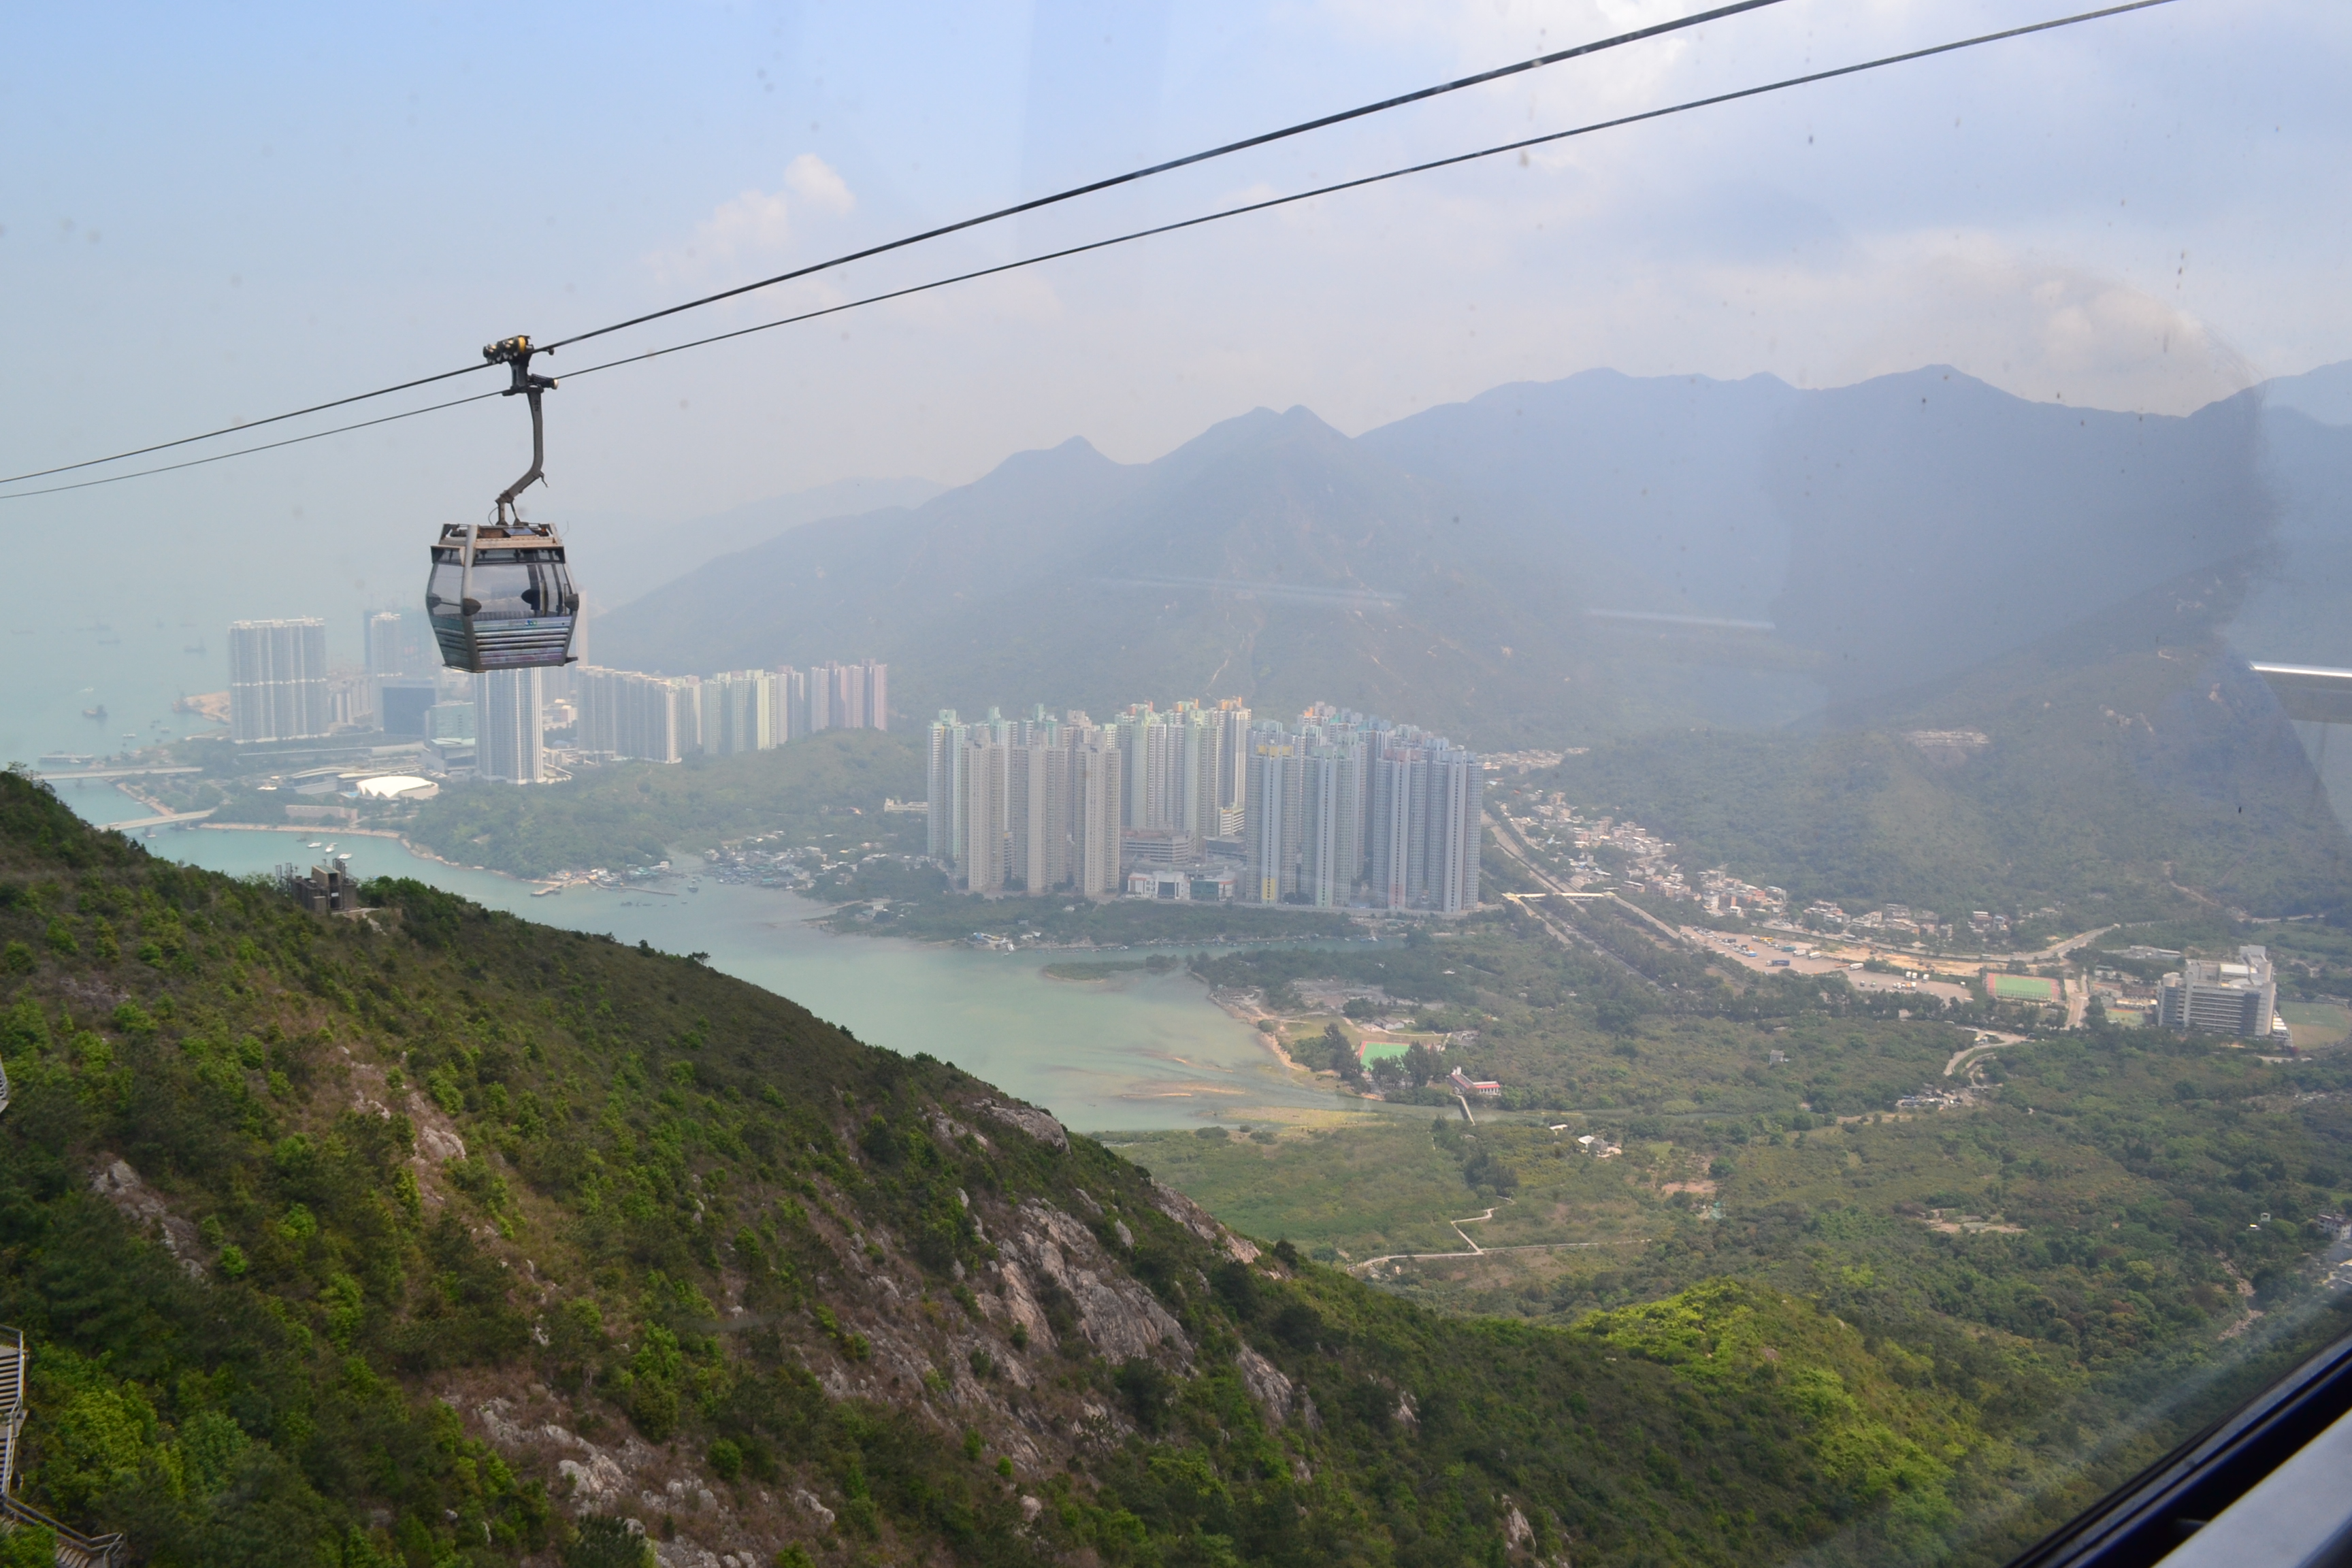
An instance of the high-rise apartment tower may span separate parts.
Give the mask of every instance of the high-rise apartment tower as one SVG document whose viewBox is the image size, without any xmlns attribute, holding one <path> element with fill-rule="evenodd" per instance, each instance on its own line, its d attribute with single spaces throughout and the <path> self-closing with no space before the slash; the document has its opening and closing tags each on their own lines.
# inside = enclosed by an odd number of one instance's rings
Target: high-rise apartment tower
<svg viewBox="0 0 2352 1568">
<path fill-rule="evenodd" d="M 284 741 L 325 735 L 331 726 L 324 622 L 317 618 L 234 622 L 229 628 L 232 740 L 238 742 Z"/>
<path fill-rule="evenodd" d="M 491 671 L 476 677 L 477 775 L 487 782 L 535 784 L 546 781 L 542 732 L 542 693 L 540 668 Z"/>
</svg>

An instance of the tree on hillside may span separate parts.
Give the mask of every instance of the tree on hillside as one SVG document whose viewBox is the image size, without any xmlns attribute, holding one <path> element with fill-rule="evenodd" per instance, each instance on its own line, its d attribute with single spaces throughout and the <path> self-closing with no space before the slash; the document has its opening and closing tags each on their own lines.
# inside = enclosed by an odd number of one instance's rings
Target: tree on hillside
<svg viewBox="0 0 2352 1568">
<path fill-rule="evenodd" d="M 1322 1038 L 1329 1057 L 1331 1066 L 1344 1080 L 1360 1085 L 1363 1080 L 1362 1067 L 1355 1047 L 1337 1024 L 1328 1024 Z"/>
</svg>

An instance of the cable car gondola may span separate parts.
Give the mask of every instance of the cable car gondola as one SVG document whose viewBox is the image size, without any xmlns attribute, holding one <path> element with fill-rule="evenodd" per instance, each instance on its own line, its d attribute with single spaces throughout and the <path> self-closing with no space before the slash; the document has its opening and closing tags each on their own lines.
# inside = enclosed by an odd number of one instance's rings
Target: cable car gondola
<svg viewBox="0 0 2352 1568">
<path fill-rule="evenodd" d="M 530 468 L 496 499 L 492 523 L 445 525 L 434 546 L 425 604 L 446 666 L 475 673 L 565 665 L 578 613 L 578 593 L 569 575 L 564 544 L 554 526 L 520 521 L 514 508 L 519 493 L 543 477 L 542 393 L 557 382 L 529 373 L 532 347 L 528 337 L 517 336 L 484 347 L 485 360 L 509 364 L 513 380 L 505 395 L 524 395 L 531 417 L 533 454 Z"/>
</svg>

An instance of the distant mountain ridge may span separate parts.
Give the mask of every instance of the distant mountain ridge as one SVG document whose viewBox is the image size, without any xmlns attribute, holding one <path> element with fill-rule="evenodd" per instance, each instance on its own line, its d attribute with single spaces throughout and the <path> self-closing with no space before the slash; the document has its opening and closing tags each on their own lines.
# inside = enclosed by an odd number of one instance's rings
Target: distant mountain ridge
<svg viewBox="0 0 2352 1568">
<path fill-rule="evenodd" d="M 1552 534 L 1564 535 L 1617 575 L 1618 608 L 1730 619 L 1765 616 L 1785 565 L 1787 534 L 1764 488 L 1761 466 L 1771 431 L 1804 395 L 1775 377 L 1760 374 L 1730 384 L 1696 376 L 1642 379 L 1598 369 L 1556 382 L 1514 384 L 1367 432 L 1359 443 L 1407 470 L 1482 502 L 1498 531 L 1525 547 L 1541 547 Z M 1643 443 L 1656 447 L 1654 461 L 1644 460 Z"/>
<path fill-rule="evenodd" d="M 1114 706 L 1140 698 L 1235 694 L 1275 711 L 1322 698 L 1442 728 L 1477 745 L 1578 742 L 1696 723 L 1755 728 L 1956 673 L 2043 638 L 2179 574 L 2263 550 L 2299 478 L 2352 467 L 2352 433 L 2238 395 L 2186 416 L 2122 414 L 2024 401 L 1941 366 L 1827 391 L 1802 391 L 1772 378 L 1631 377 L 1605 371 L 1504 387 L 1349 438 L 1302 408 L 1241 415 L 1148 464 L 1118 465 L 1080 439 L 1012 458 L 981 479 L 914 506 L 803 525 L 645 595 L 598 626 L 598 662 L 677 673 L 837 658 L 887 658 L 902 721 L 940 706 Z"/>
<path fill-rule="evenodd" d="M 581 582 L 593 605 L 608 610 L 698 569 L 715 559 L 748 549 L 791 530 L 819 520 L 918 506 L 948 488 L 920 477 L 871 478 L 859 477 L 767 498 L 673 523 L 600 513 L 567 514 L 563 531 L 582 568 Z"/>
</svg>

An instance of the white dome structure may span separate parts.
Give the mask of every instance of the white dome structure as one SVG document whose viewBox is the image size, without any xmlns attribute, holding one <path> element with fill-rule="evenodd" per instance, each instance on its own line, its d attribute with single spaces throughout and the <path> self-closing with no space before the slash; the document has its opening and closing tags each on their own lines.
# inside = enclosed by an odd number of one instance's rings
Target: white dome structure
<svg viewBox="0 0 2352 1568">
<path fill-rule="evenodd" d="M 439 784 L 434 781 L 415 775 L 389 774 L 358 780 L 354 788 L 360 796 L 370 799 L 422 801 L 432 798 L 438 794 Z"/>
</svg>

